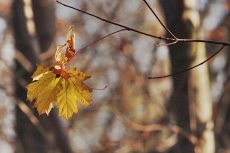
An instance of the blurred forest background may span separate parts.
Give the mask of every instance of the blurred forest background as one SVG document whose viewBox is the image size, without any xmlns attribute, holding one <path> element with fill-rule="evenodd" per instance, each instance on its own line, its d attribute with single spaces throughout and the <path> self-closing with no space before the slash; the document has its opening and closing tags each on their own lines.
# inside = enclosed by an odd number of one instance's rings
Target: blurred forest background
<svg viewBox="0 0 230 153">
<path fill-rule="evenodd" d="M 113 153 L 230 153 L 230 70 L 228 66 L 230 62 L 229 46 L 223 50 L 211 60 L 195 69 L 185 73 L 171 77 L 160 79 L 149 80 L 148 77 L 161 76 L 181 71 L 201 62 L 218 50 L 220 46 L 215 44 L 193 43 L 179 43 L 169 46 L 155 47 L 154 44 L 165 44 L 166 42 L 132 32 L 126 31 L 115 34 L 88 48 L 68 63 L 69 68 L 75 67 L 93 77 L 86 82 L 90 87 L 101 88 L 108 84 L 108 89 L 93 92 L 93 99 L 92 106 L 80 108 L 79 114 L 75 115 L 68 121 L 58 117 L 56 109 L 52 110 L 50 116 L 43 115 L 38 116 L 36 109 L 32 108 L 32 104 L 26 101 L 26 85 L 31 82 L 31 76 L 36 68 L 36 63 L 48 66 L 53 62 L 57 45 L 64 44 L 67 32 L 70 26 L 74 27 L 76 38 L 76 51 L 98 39 L 121 28 L 104 22 L 61 5 L 52 0 L 0 0 L 0 153 Z M 147 0 L 152 8 L 176 37 L 183 38 L 204 39 L 229 42 L 230 15 L 229 17 L 230 0 Z M 65 0 L 61 2 L 117 23 L 157 36 L 170 36 L 159 23 L 143 1 L 139 0 Z"/>
</svg>

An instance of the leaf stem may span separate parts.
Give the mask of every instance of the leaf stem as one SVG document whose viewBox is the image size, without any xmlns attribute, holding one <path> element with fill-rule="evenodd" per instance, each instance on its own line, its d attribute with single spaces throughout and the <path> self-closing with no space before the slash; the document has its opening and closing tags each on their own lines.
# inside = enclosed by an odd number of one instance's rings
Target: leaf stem
<svg viewBox="0 0 230 153">
<path fill-rule="evenodd" d="M 75 56 L 86 49 L 87 48 L 91 46 L 104 39 L 114 34 L 118 33 L 122 31 L 129 30 L 127 29 L 122 29 L 117 31 L 116 31 L 105 36 L 95 41 L 84 47 L 75 53 L 73 57 Z"/>
</svg>

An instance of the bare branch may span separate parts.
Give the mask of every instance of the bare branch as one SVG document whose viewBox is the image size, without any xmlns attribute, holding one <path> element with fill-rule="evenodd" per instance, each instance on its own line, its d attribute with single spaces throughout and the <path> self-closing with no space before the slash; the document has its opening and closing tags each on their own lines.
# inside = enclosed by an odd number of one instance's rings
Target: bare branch
<svg viewBox="0 0 230 153">
<path fill-rule="evenodd" d="M 164 44 L 155 44 L 154 46 L 158 47 L 165 46 L 169 46 L 177 43 L 178 41 L 178 39 L 174 40 L 176 41 L 170 43 Z"/>
<path fill-rule="evenodd" d="M 177 41 L 176 42 L 177 38 L 175 35 L 174 37 L 174 35 L 163 23 L 159 18 L 157 15 L 150 6 L 146 0 L 143 0 L 150 10 L 154 15 L 157 19 L 159 23 L 160 23 L 162 27 L 164 27 L 165 30 L 174 38 L 175 38 L 175 44 Z M 162 45 L 161 44 L 161 46 L 162 46 Z"/>
<path fill-rule="evenodd" d="M 230 43 L 226 42 L 218 41 L 207 40 L 195 39 L 178 39 L 178 42 L 200 42 L 213 44 L 217 44 L 225 46 L 230 46 Z"/>
<path fill-rule="evenodd" d="M 84 47 L 78 51 L 76 52 L 74 56 L 75 56 L 89 47 L 104 39 L 114 34 L 118 33 L 122 31 L 129 30 L 127 29 L 123 29 L 116 31 L 105 36 L 99 39 L 98 39 L 95 41 Z"/>
<path fill-rule="evenodd" d="M 179 134 L 189 140 L 192 144 L 196 144 L 198 141 L 196 137 L 192 134 L 181 128 L 176 125 L 174 125 L 168 124 L 170 125 L 154 124 L 144 125 L 133 122 L 124 117 L 119 110 L 112 106 L 109 106 L 110 110 L 125 124 L 132 129 L 143 132 L 151 132 L 162 131 L 164 128 L 168 128 L 175 133 Z"/>
<path fill-rule="evenodd" d="M 56 2 L 66 7 L 76 10 L 80 12 L 88 15 L 103 21 L 117 26 L 124 28 L 129 31 L 131 31 L 141 34 L 151 37 L 159 39 L 161 39 L 169 41 L 175 41 L 175 39 L 173 38 L 169 38 L 158 36 L 153 35 L 143 32 L 139 31 L 135 29 L 133 29 L 129 27 L 113 22 L 102 18 L 87 12 L 81 10 L 71 6 L 65 4 L 60 2 L 57 0 Z"/>
<path fill-rule="evenodd" d="M 29 119 L 31 122 L 40 133 L 49 145 L 52 145 L 52 142 L 50 138 L 49 139 L 49 135 L 42 125 L 40 121 L 38 119 L 28 107 L 25 103 L 20 100 L 17 100 L 17 104 L 18 106 L 24 113 Z"/>
<path fill-rule="evenodd" d="M 125 26 L 121 24 L 116 23 L 102 18 L 95 15 L 81 10 L 71 6 L 65 4 L 57 0 L 56 1 L 56 2 L 64 6 L 75 10 L 88 15 L 103 21 L 109 23 L 123 28 L 129 31 L 131 31 L 144 35 L 154 38 L 156 38 L 162 40 L 168 41 L 172 41 L 172 43 L 165 44 L 161 45 L 157 45 L 156 43 L 156 46 L 167 46 L 172 45 L 178 42 L 200 42 L 207 43 L 218 44 L 226 46 L 230 46 L 230 43 L 219 41 L 206 40 L 192 39 L 184 39 L 176 38 L 174 35 L 174 38 L 170 38 L 159 36 L 152 35 L 135 29 L 131 28 L 127 26 Z M 160 22 L 163 27 L 164 24 L 162 22 L 155 13 L 154 14 L 157 18 L 159 22 Z M 171 34 L 170 30 L 168 30 L 166 26 L 164 26 L 165 30 Z"/>
<path fill-rule="evenodd" d="M 148 77 L 148 79 L 156 79 L 169 77 L 178 75 L 191 70 L 203 64 L 212 58 L 220 52 L 225 46 L 224 44 L 220 49 L 211 56 L 204 61 L 200 63 L 185 70 L 181 71 L 177 73 L 175 73 L 168 75 L 156 77 Z"/>
<path fill-rule="evenodd" d="M 223 46 L 217 51 L 217 52 L 207 59 L 199 64 L 189 68 L 180 72 L 168 75 L 156 77 L 149 77 L 149 79 L 156 79 L 169 77 L 181 74 L 182 73 L 189 71 L 203 64 L 212 58 L 217 54 L 226 46 L 230 46 L 230 43 L 226 42 L 218 41 L 207 40 L 193 39 L 182 39 L 178 38 L 171 33 L 171 32 L 163 23 L 159 18 L 157 15 L 150 6 L 146 0 L 143 0 L 148 7 L 157 19 L 159 23 L 163 26 L 166 31 L 170 33 L 170 35 L 174 38 L 169 38 L 165 37 L 152 35 L 135 29 L 130 28 L 130 27 L 119 24 L 102 18 L 95 15 L 81 10 L 71 6 L 67 5 L 56 0 L 56 2 L 66 7 L 76 10 L 80 12 L 88 15 L 103 21 L 120 27 L 124 28 L 124 29 L 117 31 L 106 36 L 104 37 L 107 37 L 115 33 L 121 32 L 126 30 L 131 31 L 144 35 L 162 40 L 168 41 L 172 41 L 170 43 L 162 44 L 156 44 L 154 45 L 158 47 L 163 46 L 169 46 L 175 44 L 179 42 L 200 42 L 204 43 L 219 44 Z M 79 53 L 86 48 L 105 38 L 102 38 L 88 45 L 76 53 L 77 54 Z"/>
</svg>

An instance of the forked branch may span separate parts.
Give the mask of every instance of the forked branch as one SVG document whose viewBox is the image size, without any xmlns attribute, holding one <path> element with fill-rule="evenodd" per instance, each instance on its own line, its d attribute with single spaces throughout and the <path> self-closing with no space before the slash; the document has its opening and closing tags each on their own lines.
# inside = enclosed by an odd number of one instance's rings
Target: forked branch
<svg viewBox="0 0 230 153">
<path fill-rule="evenodd" d="M 170 43 L 162 44 L 155 44 L 155 46 L 167 46 L 175 44 L 179 42 L 187 43 L 194 42 L 208 43 L 215 44 L 223 45 L 222 46 L 219 50 L 204 61 L 198 64 L 180 72 L 168 75 L 156 77 L 149 77 L 149 79 L 156 79 L 169 77 L 181 74 L 182 73 L 189 71 L 203 64 L 212 58 L 217 54 L 226 46 L 230 46 L 230 43 L 226 42 L 209 40 L 195 39 L 185 39 L 177 38 L 163 23 L 159 18 L 157 15 L 150 6 L 146 0 L 143 0 L 144 2 L 156 18 L 161 25 L 173 38 L 158 36 L 150 34 L 134 29 L 124 25 L 117 23 L 111 21 L 100 17 L 95 15 L 81 10 L 71 6 L 65 4 L 57 0 L 56 1 L 56 2 L 64 6 L 75 10 L 88 15 L 92 17 L 96 18 L 100 20 L 123 28 L 123 29 L 110 34 L 106 36 L 101 39 L 99 39 L 92 43 L 88 45 L 76 53 L 77 54 L 81 52 L 83 50 L 105 38 L 119 32 L 124 31 L 131 31 L 137 33 L 154 38 L 167 41 L 170 41 Z"/>
<path fill-rule="evenodd" d="M 148 7 L 157 19 L 158 21 L 164 28 L 169 34 L 170 32 L 170 34 L 173 38 L 177 39 L 176 35 L 175 37 L 174 35 L 163 23 L 159 18 L 154 11 L 147 2 L 146 0 L 143 0 Z"/>
<path fill-rule="evenodd" d="M 107 20 L 95 15 L 81 10 L 71 6 L 65 4 L 57 0 L 57 4 L 58 3 L 64 6 L 75 10 L 88 15 L 103 21 L 109 23 L 123 28 L 129 31 L 131 31 L 144 35 L 155 38 L 164 40 L 169 41 L 175 41 L 175 39 L 174 38 L 170 38 L 158 36 L 153 35 L 137 30 L 124 25 L 119 24 L 111 21 Z"/>
</svg>

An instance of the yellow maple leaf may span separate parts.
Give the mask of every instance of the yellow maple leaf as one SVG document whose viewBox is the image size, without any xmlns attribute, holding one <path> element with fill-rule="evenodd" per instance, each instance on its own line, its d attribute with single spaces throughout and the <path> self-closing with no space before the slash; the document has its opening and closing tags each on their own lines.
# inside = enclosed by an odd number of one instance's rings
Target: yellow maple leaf
<svg viewBox="0 0 230 153">
<path fill-rule="evenodd" d="M 32 76 L 34 82 L 34 80 L 39 80 L 39 78 L 45 74 L 49 71 L 49 70 L 48 66 L 47 68 L 40 65 L 37 65 L 37 69 Z"/>
<path fill-rule="evenodd" d="M 59 82 L 61 78 L 56 78 L 56 75 L 52 73 L 49 73 L 49 75 L 52 75 L 51 80 L 49 82 L 43 83 L 43 80 L 47 79 L 47 75 L 44 75 L 41 79 L 34 83 L 39 83 L 45 85 L 39 95 L 39 96 L 36 97 L 36 102 L 35 102 L 33 107 L 36 107 L 38 111 L 39 115 L 46 113 L 48 115 L 50 111 L 53 107 L 55 104 L 57 99 L 57 95 L 59 92 L 60 91 Z"/>
<path fill-rule="evenodd" d="M 59 113 L 59 116 L 63 116 L 67 121 L 74 113 L 78 113 L 77 102 L 78 102 L 83 106 L 87 106 L 91 105 L 92 98 L 91 96 L 92 88 L 91 88 L 82 82 L 91 77 L 84 73 L 76 70 L 76 68 L 68 70 L 65 68 L 65 64 L 75 56 L 74 41 L 75 37 L 72 26 L 68 32 L 66 40 L 66 44 L 58 46 L 55 54 L 55 58 L 56 62 L 53 63 L 51 67 L 45 67 L 37 64 L 37 69 L 32 76 L 33 80 L 34 81 L 27 86 L 28 93 L 27 91 L 27 99 L 31 102 L 35 99 L 34 107 L 36 107 L 39 115 L 46 113 L 48 115 L 53 107 L 57 104 L 58 109 Z M 65 47 L 65 51 L 63 54 L 62 51 Z"/>
<path fill-rule="evenodd" d="M 63 116 L 66 120 L 67 119 L 71 117 L 73 113 L 77 113 L 78 111 L 76 103 L 76 101 L 80 103 L 83 106 L 87 106 L 91 105 L 92 98 L 91 97 L 90 92 L 92 92 L 92 88 L 89 87 L 82 82 L 83 81 L 90 77 L 88 75 L 87 77 L 84 73 L 74 70 L 76 69 L 72 69 L 68 71 L 70 75 L 70 78 L 68 79 L 62 79 L 61 84 L 62 87 L 61 90 L 57 96 L 57 99 L 59 111 L 59 116 Z"/>
</svg>

